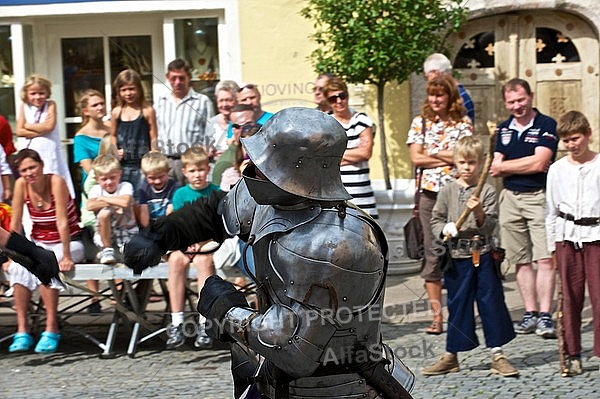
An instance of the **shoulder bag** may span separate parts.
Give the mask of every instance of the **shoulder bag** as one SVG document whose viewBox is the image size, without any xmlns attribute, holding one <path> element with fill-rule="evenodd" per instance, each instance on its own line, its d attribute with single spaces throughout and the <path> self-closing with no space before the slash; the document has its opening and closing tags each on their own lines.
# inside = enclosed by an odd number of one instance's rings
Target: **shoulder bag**
<svg viewBox="0 0 600 399">
<path fill-rule="evenodd" d="M 414 197 L 414 206 L 412 214 L 410 218 L 403 228 L 405 241 L 405 251 L 408 258 L 417 260 L 422 258 L 424 249 L 423 242 L 423 231 L 419 216 L 419 206 L 421 183 L 421 170 L 417 169 L 416 175 L 417 187 Z"/>
</svg>

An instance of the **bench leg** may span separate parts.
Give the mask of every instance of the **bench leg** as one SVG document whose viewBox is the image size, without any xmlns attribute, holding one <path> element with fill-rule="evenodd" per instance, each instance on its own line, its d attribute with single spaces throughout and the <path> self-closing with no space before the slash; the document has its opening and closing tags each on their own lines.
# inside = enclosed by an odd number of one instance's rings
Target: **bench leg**
<svg viewBox="0 0 600 399">
<path fill-rule="evenodd" d="M 109 329 L 106 340 L 106 343 L 102 346 L 104 346 L 103 351 L 99 356 L 104 359 L 108 359 L 116 357 L 116 355 L 113 349 L 120 317 L 118 312 L 115 310 Z"/>
<path fill-rule="evenodd" d="M 133 327 L 132 332 L 129 343 L 127 354 L 132 359 L 135 355 L 139 338 L 140 329 L 140 325 L 137 321 Z"/>
</svg>

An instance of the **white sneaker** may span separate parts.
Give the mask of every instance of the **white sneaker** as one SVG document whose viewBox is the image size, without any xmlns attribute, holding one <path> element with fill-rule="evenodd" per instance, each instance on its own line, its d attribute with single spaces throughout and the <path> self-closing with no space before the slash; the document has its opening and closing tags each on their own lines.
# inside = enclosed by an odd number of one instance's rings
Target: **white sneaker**
<svg viewBox="0 0 600 399">
<path fill-rule="evenodd" d="M 203 328 L 200 328 L 194 343 L 194 347 L 199 350 L 202 349 L 211 349 L 213 346 L 213 339 L 208 336 Z"/>
<path fill-rule="evenodd" d="M 101 264 L 112 264 L 116 263 L 115 250 L 111 247 L 106 247 L 98 254 L 99 260 Z"/>
</svg>

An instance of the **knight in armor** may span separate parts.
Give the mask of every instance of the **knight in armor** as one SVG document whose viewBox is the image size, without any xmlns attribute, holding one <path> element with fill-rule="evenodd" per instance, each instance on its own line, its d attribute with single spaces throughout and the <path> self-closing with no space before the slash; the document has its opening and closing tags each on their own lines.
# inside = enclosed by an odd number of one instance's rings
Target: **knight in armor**
<svg viewBox="0 0 600 399">
<path fill-rule="evenodd" d="M 232 285 L 216 276 L 208 277 L 202 289 L 197 310 L 207 318 L 207 332 L 218 340 L 231 342 L 234 394 L 237 398 L 409 398 L 414 384 L 414 375 L 381 340 L 380 324 L 387 267 L 387 243 L 383 231 L 373 219 L 347 201 L 350 197 L 341 182 L 339 166 L 347 141 L 345 131 L 335 119 L 317 110 L 304 108 L 288 108 L 274 115 L 256 135 L 241 140 L 252 162 L 243 172 L 243 179 L 227 194 L 220 192 L 199 200 L 156 222 L 131 240 L 125 247 L 125 263 L 139 273 L 146 267 L 157 264 L 166 250 L 181 250 L 193 243 L 212 239 L 219 242 L 236 234 L 252 248 L 256 272 L 251 273 L 257 287 L 258 311 L 249 307 L 243 294 Z"/>
</svg>

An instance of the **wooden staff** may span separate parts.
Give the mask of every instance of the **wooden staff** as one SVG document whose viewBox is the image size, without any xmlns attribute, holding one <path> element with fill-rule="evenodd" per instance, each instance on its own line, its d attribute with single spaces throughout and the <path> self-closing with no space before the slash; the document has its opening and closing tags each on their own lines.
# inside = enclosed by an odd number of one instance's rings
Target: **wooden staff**
<svg viewBox="0 0 600 399">
<path fill-rule="evenodd" d="M 567 355 L 565 351 L 565 345 L 563 311 L 563 296 L 562 281 L 560 271 L 557 266 L 556 255 L 552 255 L 553 268 L 557 270 L 556 282 L 557 300 L 557 333 L 558 349 L 560 370 L 561 376 L 566 377 L 570 375 L 569 369 L 567 365 Z"/>
<path fill-rule="evenodd" d="M 472 195 L 479 197 L 484 184 L 486 181 L 491 165 L 494 155 L 495 146 L 496 130 L 496 123 L 488 120 L 487 124 L 489 133 L 489 141 L 488 150 L 484 164 L 483 168 L 479 177 L 478 183 Z M 470 208 L 466 207 L 460 216 L 455 223 L 457 230 L 459 230 L 463 223 L 464 223 L 471 212 Z M 449 237 L 445 237 L 445 240 L 449 239 Z"/>
</svg>

